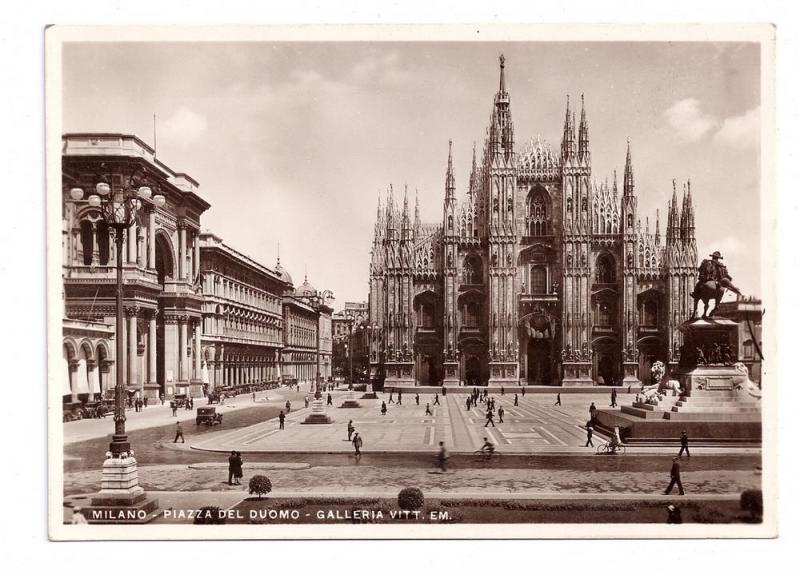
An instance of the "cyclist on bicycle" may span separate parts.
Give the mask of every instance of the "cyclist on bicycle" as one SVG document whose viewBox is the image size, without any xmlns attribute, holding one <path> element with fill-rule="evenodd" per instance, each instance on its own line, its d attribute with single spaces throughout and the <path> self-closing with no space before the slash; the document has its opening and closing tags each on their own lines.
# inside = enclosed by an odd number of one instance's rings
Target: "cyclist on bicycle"
<svg viewBox="0 0 800 571">
<path fill-rule="evenodd" d="M 488 437 L 484 437 L 484 443 L 480 450 L 481 453 L 486 457 L 491 458 L 495 450 L 494 444 L 489 441 Z"/>
</svg>

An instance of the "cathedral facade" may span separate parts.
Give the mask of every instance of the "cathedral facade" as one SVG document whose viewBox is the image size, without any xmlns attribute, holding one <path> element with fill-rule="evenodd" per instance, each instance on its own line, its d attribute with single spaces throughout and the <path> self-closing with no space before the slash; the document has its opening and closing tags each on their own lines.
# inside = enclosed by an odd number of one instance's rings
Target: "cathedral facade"
<svg viewBox="0 0 800 571">
<path fill-rule="evenodd" d="M 693 302 L 691 295 L 696 280 L 697 256 L 691 189 L 687 183 L 680 206 L 674 181 L 665 237 L 661 235 L 657 216 L 654 231 L 640 221 L 629 140 L 620 190 L 615 170 L 612 183 L 593 183 L 588 123 L 582 97 L 579 123 L 568 102 L 559 152 L 537 139 L 516 150 L 510 95 L 506 88 L 505 61 L 501 55 L 499 89 L 495 95 L 486 137 L 480 156 L 475 149 L 465 197 L 457 200 L 451 141 L 446 173 L 441 223 L 422 223 L 418 203 L 411 213 L 406 190 L 401 205 L 390 186 L 384 206 L 379 199 L 371 257 L 369 303 L 371 376 L 389 386 L 440 385 L 540 385 L 627 384 L 650 381 L 650 367 L 655 360 L 676 365 L 682 340 L 678 327 L 689 315 Z"/>
</svg>

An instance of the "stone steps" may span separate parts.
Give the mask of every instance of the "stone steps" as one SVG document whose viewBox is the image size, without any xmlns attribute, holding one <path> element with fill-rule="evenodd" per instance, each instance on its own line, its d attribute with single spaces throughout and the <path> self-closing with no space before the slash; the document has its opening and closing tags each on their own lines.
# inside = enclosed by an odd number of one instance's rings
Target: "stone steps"
<svg viewBox="0 0 800 571">
<path fill-rule="evenodd" d="M 668 420 L 683 420 L 706 421 L 724 421 L 747 422 L 757 422 L 761 420 L 761 413 L 733 412 L 725 412 L 715 408 L 713 411 L 703 412 L 688 411 L 670 412 L 664 413 L 664 418 Z"/>
<path fill-rule="evenodd" d="M 700 406 L 694 405 L 692 406 L 680 407 L 676 406 L 672 408 L 670 412 L 710 412 L 724 414 L 736 414 L 741 413 L 760 414 L 760 407 L 754 406 L 728 406 L 724 407 L 718 406 Z"/>
</svg>

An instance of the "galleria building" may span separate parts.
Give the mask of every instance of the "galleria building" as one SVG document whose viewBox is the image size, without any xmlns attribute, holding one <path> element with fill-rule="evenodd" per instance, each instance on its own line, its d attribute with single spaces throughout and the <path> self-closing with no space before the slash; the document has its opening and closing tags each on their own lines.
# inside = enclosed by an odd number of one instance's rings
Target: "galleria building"
<svg viewBox="0 0 800 571">
<path fill-rule="evenodd" d="M 211 206 L 199 194 L 197 182 L 189 175 L 174 171 L 157 158 L 154 149 L 133 135 L 91 133 L 62 136 L 62 294 L 64 305 L 61 378 L 65 403 L 91 402 L 108 395 L 121 366 L 127 395 L 151 398 L 190 394 L 196 397 L 222 386 L 245 388 L 258 385 L 310 381 L 331 376 L 332 338 L 330 296 L 305 281 L 295 289 L 292 278 L 277 260 L 276 267 L 267 267 L 231 247 L 215 234 L 201 228 L 201 217 Z M 117 253 L 113 230 L 105 223 L 100 209 L 88 200 L 100 180 L 115 190 L 126 187 L 136 173 L 145 172 L 166 201 L 161 206 L 151 199 L 141 198 L 137 221 L 125 232 L 123 248 Z M 124 323 L 122 329 L 122 354 L 116 356 L 116 258 L 122 258 Z"/>
<path fill-rule="evenodd" d="M 482 152 L 473 161 L 465 198 L 457 201 L 451 149 L 446 172 L 441 223 L 422 223 L 418 203 L 411 213 L 406 194 L 400 205 L 390 188 L 385 206 L 379 204 L 372 249 L 369 301 L 371 375 L 389 386 L 519 384 L 539 385 L 626 384 L 649 380 L 653 361 L 677 364 L 682 338 L 678 326 L 689 317 L 698 261 L 690 186 L 680 205 L 675 188 L 668 208 L 666 236 L 661 235 L 657 217 L 653 234 L 640 220 L 629 141 L 620 190 L 615 171 L 612 184 L 593 184 L 589 128 L 582 100 L 579 123 L 567 102 L 560 153 L 537 140 L 517 152 L 502 55 L 499 83 Z"/>
</svg>

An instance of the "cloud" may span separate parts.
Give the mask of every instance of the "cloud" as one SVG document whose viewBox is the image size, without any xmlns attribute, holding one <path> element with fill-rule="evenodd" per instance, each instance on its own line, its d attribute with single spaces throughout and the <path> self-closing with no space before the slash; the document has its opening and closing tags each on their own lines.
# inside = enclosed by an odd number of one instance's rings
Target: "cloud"
<svg viewBox="0 0 800 571">
<path fill-rule="evenodd" d="M 716 133 L 714 137 L 714 142 L 736 148 L 741 149 L 758 146 L 760 142 L 760 107 L 755 107 L 741 115 L 732 117 L 725 119 L 720 128 Z"/>
<path fill-rule="evenodd" d="M 698 140 L 711 130 L 716 125 L 716 120 L 713 116 L 705 114 L 700 108 L 700 102 L 694 98 L 686 98 L 677 102 L 663 113 L 669 124 L 683 141 L 690 142 Z"/>
<path fill-rule="evenodd" d="M 745 243 L 736 236 L 730 235 L 710 243 L 706 248 L 709 252 L 697 252 L 702 257 L 707 257 L 711 252 L 718 251 L 724 256 L 730 257 L 736 255 L 741 255 L 745 250 Z"/>
<path fill-rule="evenodd" d="M 205 116 L 197 113 L 186 107 L 181 107 L 166 120 L 165 120 L 160 130 L 162 136 L 171 141 L 183 147 L 188 146 L 205 133 L 207 129 L 207 120 Z"/>
</svg>

